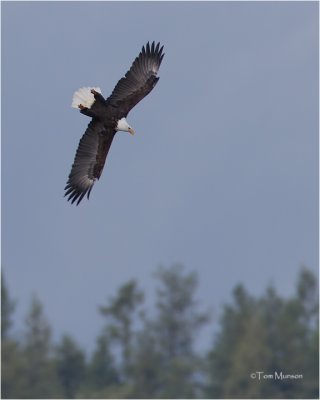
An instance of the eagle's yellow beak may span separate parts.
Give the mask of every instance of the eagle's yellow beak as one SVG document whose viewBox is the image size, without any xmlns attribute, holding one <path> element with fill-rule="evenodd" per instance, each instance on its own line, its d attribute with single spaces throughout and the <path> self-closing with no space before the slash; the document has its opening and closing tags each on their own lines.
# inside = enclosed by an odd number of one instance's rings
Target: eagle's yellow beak
<svg viewBox="0 0 320 400">
<path fill-rule="evenodd" d="M 128 132 L 132 135 L 136 134 L 135 133 L 135 130 L 134 132 L 133 128 L 129 127 L 128 130 Z"/>
</svg>

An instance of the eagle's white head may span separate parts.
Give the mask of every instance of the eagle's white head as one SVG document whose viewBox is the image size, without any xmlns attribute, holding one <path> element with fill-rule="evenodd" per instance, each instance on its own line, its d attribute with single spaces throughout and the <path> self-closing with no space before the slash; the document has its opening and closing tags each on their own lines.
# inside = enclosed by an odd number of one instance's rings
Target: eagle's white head
<svg viewBox="0 0 320 400">
<path fill-rule="evenodd" d="M 128 123 L 125 117 L 124 117 L 120 119 L 117 124 L 116 130 L 119 131 L 129 132 L 132 135 L 134 135 L 134 131 L 133 129 Z"/>
</svg>

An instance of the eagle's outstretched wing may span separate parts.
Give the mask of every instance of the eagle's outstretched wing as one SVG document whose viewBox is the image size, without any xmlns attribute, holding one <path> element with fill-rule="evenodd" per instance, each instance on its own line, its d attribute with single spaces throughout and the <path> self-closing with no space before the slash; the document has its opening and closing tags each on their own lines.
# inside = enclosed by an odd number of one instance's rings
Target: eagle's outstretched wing
<svg viewBox="0 0 320 400">
<path fill-rule="evenodd" d="M 72 168 L 68 178 L 67 184 L 65 188 L 65 195 L 73 204 L 76 200 L 78 205 L 86 194 L 89 199 L 89 196 L 95 181 L 100 178 L 108 152 L 115 134 L 115 132 L 113 131 L 108 132 L 105 127 L 101 122 L 92 119 L 86 131 L 80 140 Z"/>
<path fill-rule="evenodd" d="M 162 54 L 163 46 L 160 49 L 160 42 L 156 46 L 154 41 L 150 47 L 149 41 L 146 46 L 143 46 L 141 51 L 137 58 L 134 61 L 129 71 L 119 80 L 112 93 L 106 100 L 106 104 L 118 108 L 120 118 L 127 116 L 128 112 L 150 92 L 156 84 L 159 79 L 157 76 L 158 71 L 164 55 Z"/>
</svg>

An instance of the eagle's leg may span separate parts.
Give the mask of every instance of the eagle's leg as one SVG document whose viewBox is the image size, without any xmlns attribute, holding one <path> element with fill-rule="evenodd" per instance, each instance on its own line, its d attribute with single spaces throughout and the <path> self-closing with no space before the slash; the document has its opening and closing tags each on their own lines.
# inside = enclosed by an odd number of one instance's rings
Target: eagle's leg
<svg viewBox="0 0 320 400">
<path fill-rule="evenodd" d="M 100 93 L 93 89 L 91 89 L 91 92 L 94 96 L 95 100 L 100 102 L 105 103 L 105 100 L 101 93 Z"/>
<path fill-rule="evenodd" d="M 81 104 L 79 104 L 79 108 L 81 113 L 88 116 L 94 118 L 92 117 L 96 117 L 95 113 L 91 110 L 89 108 L 85 107 Z"/>
</svg>

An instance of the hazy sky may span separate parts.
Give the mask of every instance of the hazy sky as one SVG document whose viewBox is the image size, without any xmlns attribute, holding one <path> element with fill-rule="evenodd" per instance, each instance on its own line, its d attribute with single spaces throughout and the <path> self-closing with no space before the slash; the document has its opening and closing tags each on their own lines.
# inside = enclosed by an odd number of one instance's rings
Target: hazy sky
<svg viewBox="0 0 320 400">
<path fill-rule="evenodd" d="M 36 293 L 42 301 L 57 338 L 64 332 L 70 333 L 84 346 L 90 349 L 104 322 L 96 310 L 127 280 L 135 277 L 147 293 L 147 305 L 152 303 L 155 284 L 152 274 L 158 265 L 184 264 L 188 271 L 195 270 L 199 277 L 198 297 L 202 306 L 217 309 L 228 300 L 235 284 L 242 282 L 251 293 L 259 294 L 272 282 L 282 296 L 292 295 L 299 267 L 303 264 L 318 271 L 318 2 L 117 2 L 3 2 L 2 7 L 2 265 L 11 295 L 17 299 L 15 332 L 21 331 L 24 316 L 29 307 L 31 294 Z M 148 40 L 161 41 L 165 48 L 165 56 L 160 69 L 160 80 L 154 91 L 129 114 L 129 123 L 135 128 L 136 134 L 118 133 L 112 145 L 102 177 L 92 191 L 90 201 L 85 200 L 77 207 L 70 205 L 62 195 L 79 141 L 90 119 L 71 108 L 72 93 L 81 86 L 99 86 L 107 97 Z"/>
</svg>

